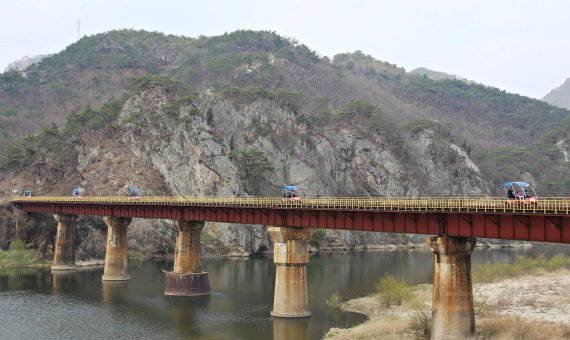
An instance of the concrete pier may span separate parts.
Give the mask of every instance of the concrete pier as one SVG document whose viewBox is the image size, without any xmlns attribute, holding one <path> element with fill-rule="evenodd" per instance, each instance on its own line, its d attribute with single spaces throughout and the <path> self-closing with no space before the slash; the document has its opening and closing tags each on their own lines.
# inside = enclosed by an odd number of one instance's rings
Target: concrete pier
<svg viewBox="0 0 570 340">
<path fill-rule="evenodd" d="M 76 270 L 75 259 L 75 251 L 74 247 L 75 237 L 75 230 L 77 215 L 54 214 L 53 216 L 58 223 L 55 243 L 54 258 L 51 270 L 57 271 L 60 270 Z"/>
<path fill-rule="evenodd" d="M 184 296 L 201 296 L 210 294 L 209 273 L 201 271 L 201 249 L 200 240 L 201 232 L 204 226 L 204 222 L 175 220 L 174 224 L 177 230 L 174 264 L 173 272 L 165 272 L 165 295 Z"/>
<path fill-rule="evenodd" d="M 314 228 L 300 228 L 269 226 L 268 233 L 274 243 L 274 262 L 276 265 L 276 270 L 274 304 L 271 316 L 292 318 L 301 317 L 307 317 L 311 315 L 308 306 L 307 277 L 307 264 L 309 261 L 309 243 L 314 233 Z"/>
<path fill-rule="evenodd" d="M 476 242 L 476 238 L 435 236 L 426 239 L 434 254 L 434 268 L 432 314 L 431 339 L 464 339 L 475 335 L 475 325 L 471 271 L 471 255 Z"/>
<path fill-rule="evenodd" d="M 109 216 L 105 216 L 103 219 L 108 228 L 107 236 L 106 251 L 104 269 L 102 280 L 107 281 L 115 281 L 128 280 L 131 278 L 128 274 L 128 249 L 127 228 L 132 219 Z"/>
</svg>

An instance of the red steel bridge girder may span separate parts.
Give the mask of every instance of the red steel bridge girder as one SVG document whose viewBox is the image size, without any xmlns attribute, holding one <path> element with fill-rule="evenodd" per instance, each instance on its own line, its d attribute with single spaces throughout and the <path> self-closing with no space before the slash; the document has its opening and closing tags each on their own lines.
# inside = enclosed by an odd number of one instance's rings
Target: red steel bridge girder
<svg viewBox="0 0 570 340">
<path fill-rule="evenodd" d="M 363 211 L 289 208 L 236 207 L 173 205 L 137 204 L 137 205 L 81 203 L 66 202 L 68 203 L 18 202 L 17 207 L 23 211 L 41 213 L 49 213 L 163 219 L 177 219 L 181 220 L 270 225 L 296 227 L 307 227 L 344 230 L 404 233 L 472 237 L 549 242 L 556 243 L 570 243 L 570 215 L 557 215 L 495 213 L 449 212 Z"/>
</svg>

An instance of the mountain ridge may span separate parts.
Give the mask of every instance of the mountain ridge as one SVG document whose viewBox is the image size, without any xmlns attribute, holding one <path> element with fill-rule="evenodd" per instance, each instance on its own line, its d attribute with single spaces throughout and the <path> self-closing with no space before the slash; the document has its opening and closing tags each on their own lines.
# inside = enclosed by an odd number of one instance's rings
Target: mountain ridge
<svg viewBox="0 0 570 340">
<path fill-rule="evenodd" d="M 0 192 L 8 196 L 11 190 L 26 187 L 41 195 L 50 194 L 68 195 L 72 187 L 82 186 L 91 195 L 122 195 L 130 185 L 144 186 L 148 195 L 278 195 L 277 186 L 283 183 L 300 182 L 310 196 L 469 196 L 502 195 L 503 180 L 525 180 L 536 186 L 539 195 L 570 195 L 570 170 L 568 166 L 570 111 L 543 102 L 482 85 L 451 79 L 434 80 L 409 73 L 395 65 L 374 59 L 360 51 L 338 54 L 332 59 L 321 57 L 306 46 L 266 31 L 238 31 L 214 37 L 185 38 L 154 32 L 123 30 L 81 38 L 78 42 L 28 68 L 25 77 L 14 71 L 0 74 Z M 271 248 L 263 228 L 214 224 L 206 231 L 235 254 L 247 254 Z M 392 236 L 327 232 L 323 244 L 352 248 L 387 244 Z M 172 238 L 167 225 L 138 220 L 136 230 L 161 230 L 161 237 Z M 145 238 L 143 233 L 136 236 L 137 250 L 151 249 L 154 241 Z M 8 231 L 0 231 L 0 235 L 10 236 Z"/>
</svg>

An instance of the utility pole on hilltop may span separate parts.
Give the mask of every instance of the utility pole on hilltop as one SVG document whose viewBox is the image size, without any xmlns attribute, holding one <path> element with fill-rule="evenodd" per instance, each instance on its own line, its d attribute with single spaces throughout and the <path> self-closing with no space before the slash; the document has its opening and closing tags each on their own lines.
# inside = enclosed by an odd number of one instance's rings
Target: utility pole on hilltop
<svg viewBox="0 0 570 340">
<path fill-rule="evenodd" d="M 80 20 L 78 20 L 77 23 L 77 38 L 79 41 L 80 37 Z"/>
</svg>

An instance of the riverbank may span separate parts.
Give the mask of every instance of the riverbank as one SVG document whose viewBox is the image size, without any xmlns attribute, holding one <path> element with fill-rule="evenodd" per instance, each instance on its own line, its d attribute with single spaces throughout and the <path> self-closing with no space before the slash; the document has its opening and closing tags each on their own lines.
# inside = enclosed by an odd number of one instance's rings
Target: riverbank
<svg viewBox="0 0 570 340">
<path fill-rule="evenodd" d="M 570 338 L 570 297 L 567 293 L 570 289 L 570 270 L 564 269 L 553 272 L 540 271 L 513 278 L 502 279 L 498 282 L 473 284 L 475 312 L 476 339 L 555 339 Z M 372 295 L 347 301 L 342 304 L 343 310 L 365 314 L 370 320 L 355 327 L 347 329 L 331 328 L 325 336 L 326 339 L 344 340 L 365 339 L 416 339 L 422 337 L 417 327 L 412 326 L 414 317 L 417 317 L 417 309 L 409 303 L 389 308 L 383 307 L 377 297 Z M 429 310 L 432 296 L 432 285 L 424 284 L 412 288 L 414 293 L 422 304 Z"/>
<path fill-rule="evenodd" d="M 51 261 L 41 259 L 41 256 L 37 250 L 33 249 L 26 249 L 25 245 L 22 240 L 17 240 L 12 243 L 9 250 L 0 250 L 0 269 L 16 268 L 35 267 L 42 267 L 51 265 Z"/>
</svg>

